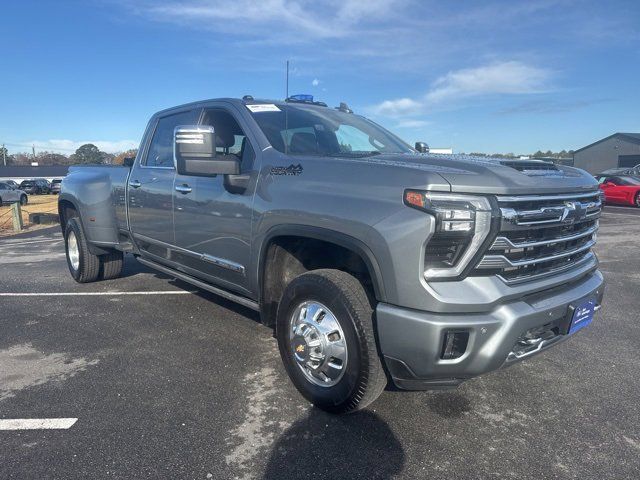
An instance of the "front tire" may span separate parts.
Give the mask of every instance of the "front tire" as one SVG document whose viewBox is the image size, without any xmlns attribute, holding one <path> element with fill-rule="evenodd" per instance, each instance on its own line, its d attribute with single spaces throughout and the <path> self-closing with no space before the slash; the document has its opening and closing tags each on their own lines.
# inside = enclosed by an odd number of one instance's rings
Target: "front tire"
<svg viewBox="0 0 640 480">
<path fill-rule="evenodd" d="M 324 269 L 309 272 L 298 276 L 286 287 L 278 309 L 276 329 L 280 353 L 290 378 L 302 395 L 320 409 L 333 413 L 348 413 L 362 409 L 374 401 L 384 390 L 387 380 L 376 346 L 373 323 L 374 306 L 363 286 L 356 278 L 343 271 Z"/>
<path fill-rule="evenodd" d="M 65 242 L 67 263 L 72 277 L 79 283 L 87 283 L 97 281 L 100 271 L 100 260 L 98 256 L 94 255 L 89 251 L 88 244 L 80 223 L 76 217 L 68 219 L 65 231 Z"/>
<path fill-rule="evenodd" d="M 27 205 L 28 201 L 28 197 L 25 195 L 21 195 L 20 200 L 20 205 L 23 205 L 21 206 Z"/>
<path fill-rule="evenodd" d="M 635 207 L 640 208 L 640 192 L 638 192 L 635 197 L 634 202 Z"/>
</svg>

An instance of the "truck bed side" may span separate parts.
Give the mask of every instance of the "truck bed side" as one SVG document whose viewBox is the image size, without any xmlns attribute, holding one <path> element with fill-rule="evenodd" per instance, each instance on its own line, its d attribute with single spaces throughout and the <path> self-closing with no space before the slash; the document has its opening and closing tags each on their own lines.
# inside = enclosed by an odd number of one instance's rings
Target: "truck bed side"
<svg viewBox="0 0 640 480">
<path fill-rule="evenodd" d="M 59 201 L 59 208 L 61 216 L 61 224 L 63 228 L 68 214 L 64 214 L 67 208 L 73 208 L 79 216 L 88 240 L 95 247 L 113 247 L 118 245 L 118 233 L 120 229 L 124 230 L 128 228 L 126 209 L 126 188 L 130 169 L 123 166 L 77 166 L 71 168 L 68 175 L 63 181 Z"/>
</svg>

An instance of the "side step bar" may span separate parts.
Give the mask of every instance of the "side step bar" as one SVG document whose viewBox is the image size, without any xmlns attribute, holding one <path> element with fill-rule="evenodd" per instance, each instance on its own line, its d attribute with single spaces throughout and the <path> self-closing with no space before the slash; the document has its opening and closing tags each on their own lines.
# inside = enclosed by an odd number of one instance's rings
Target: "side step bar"
<svg viewBox="0 0 640 480">
<path fill-rule="evenodd" d="M 259 311 L 259 303 L 241 296 L 213 286 L 186 274 L 143 258 L 137 257 L 137 261 L 151 268 L 184 281 L 197 287 L 215 294 L 221 297 L 239 304 L 256 311 Z"/>
</svg>

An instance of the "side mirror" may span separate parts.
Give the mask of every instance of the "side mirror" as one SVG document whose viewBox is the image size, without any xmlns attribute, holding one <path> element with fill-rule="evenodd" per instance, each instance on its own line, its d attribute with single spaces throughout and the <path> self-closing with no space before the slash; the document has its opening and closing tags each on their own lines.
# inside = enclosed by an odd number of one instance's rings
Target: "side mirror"
<svg viewBox="0 0 640 480">
<path fill-rule="evenodd" d="M 214 128 L 210 126 L 190 126 L 177 126 L 174 130 L 174 158 L 178 174 L 182 175 L 201 176 L 208 177 L 220 174 L 240 174 L 240 160 L 232 155 L 216 155 L 216 141 Z"/>
<path fill-rule="evenodd" d="M 415 149 L 420 153 L 428 153 L 429 151 L 429 146 L 424 142 L 416 142 L 415 145 Z"/>
<path fill-rule="evenodd" d="M 123 165 L 130 168 L 132 167 L 135 161 L 135 157 L 125 157 L 123 160 Z"/>
</svg>

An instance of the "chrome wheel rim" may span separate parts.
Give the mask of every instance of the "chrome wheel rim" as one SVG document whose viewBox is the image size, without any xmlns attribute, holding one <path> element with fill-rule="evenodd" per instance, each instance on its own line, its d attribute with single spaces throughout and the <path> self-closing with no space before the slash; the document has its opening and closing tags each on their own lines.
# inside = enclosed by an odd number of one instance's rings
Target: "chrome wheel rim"
<svg viewBox="0 0 640 480">
<path fill-rule="evenodd" d="M 68 234 L 67 243 L 67 248 L 69 260 L 73 270 L 77 271 L 79 267 L 79 251 L 77 239 L 76 234 L 72 231 Z"/>
<path fill-rule="evenodd" d="M 347 366 L 348 354 L 345 336 L 340 324 L 334 314 L 324 305 L 315 301 L 305 301 L 295 309 L 290 320 L 289 339 L 293 361 L 302 372 L 308 381 L 318 386 L 325 387 L 331 387 L 337 384 L 343 376 Z"/>
</svg>

